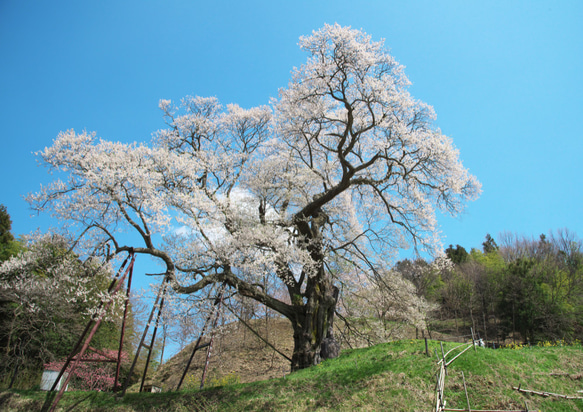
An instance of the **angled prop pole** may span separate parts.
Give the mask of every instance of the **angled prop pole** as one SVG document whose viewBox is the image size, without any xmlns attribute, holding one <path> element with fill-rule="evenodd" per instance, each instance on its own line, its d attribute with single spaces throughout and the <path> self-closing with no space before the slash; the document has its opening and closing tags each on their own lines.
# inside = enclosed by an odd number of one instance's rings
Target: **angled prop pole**
<svg viewBox="0 0 583 412">
<path fill-rule="evenodd" d="M 50 412 L 55 412 L 58 403 L 62 397 L 67 386 L 74 372 L 86 351 L 92 339 L 100 325 L 102 320 L 102 315 L 95 322 L 86 340 L 71 367 L 71 371 L 67 376 L 49 411 Z M 128 274 L 133 268 L 135 260 L 135 255 L 131 251 L 131 261 L 123 276 L 118 280 L 110 294 L 111 295 L 108 301 L 104 304 L 102 310 L 107 311 L 108 310 L 113 301 L 113 297 L 121 288 Z"/>
</svg>

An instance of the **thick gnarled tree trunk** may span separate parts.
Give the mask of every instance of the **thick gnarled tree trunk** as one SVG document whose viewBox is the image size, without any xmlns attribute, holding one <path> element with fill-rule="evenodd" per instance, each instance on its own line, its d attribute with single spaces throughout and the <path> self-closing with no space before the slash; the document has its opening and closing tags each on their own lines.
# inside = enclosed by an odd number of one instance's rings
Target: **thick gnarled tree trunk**
<svg viewBox="0 0 583 412">
<path fill-rule="evenodd" d="M 331 277 L 324 269 L 324 257 L 321 227 L 328 221 L 328 216 L 314 203 L 297 215 L 295 220 L 298 231 L 303 238 L 313 261 L 318 265 L 316 269 L 305 278 L 303 274 L 297 287 L 289 289 L 294 309 L 293 314 L 290 318 L 294 332 L 294 349 L 291 368 L 294 371 L 318 364 L 322 359 L 331 358 L 338 356 L 340 346 L 333 336 L 333 322 L 339 290 L 333 283 Z M 298 296 L 294 297 L 301 288 L 301 282 L 306 281 L 305 291 Z M 307 214 L 311 218 L 306 218 Z"/>
<path fill-rule="evenodd" d="M 294 371 L 318 364 L 321 360 L 338 356 L 340 346 L 333 336 L 333 321 L 339 290 L 331 282 L 329 278 L 309 280 L 305 296 L 307 302 L 301 306 L 296 305 L 297 310 L 294 314 L 294 318 L 290 318 L 293 328 L 294 348 L 291 369 Z M 318 275 L 326 276 L 323 270 Z"/>
</svg>

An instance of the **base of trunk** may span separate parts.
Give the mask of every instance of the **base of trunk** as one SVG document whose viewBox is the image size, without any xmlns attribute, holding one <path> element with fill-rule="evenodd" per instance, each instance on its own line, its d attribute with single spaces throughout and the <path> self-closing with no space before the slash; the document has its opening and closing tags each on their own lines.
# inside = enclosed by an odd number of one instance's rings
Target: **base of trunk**
<svg viewBox="0 0 583 412">
<path fill-rule="evenodd" d="M 329 359 L 337 358 L 340 353 L 340 343 L 333 337 L 328 337 L 323 340 L 321 345 L 320 356 L 322 360 Z"/>
<path fill-rule="evenodd" d="M 339 289 L 328 282 L 313 283 L 309 290 L 314 291 L 310 296 L 307 292 L 308 297 L 306 305 L 300 308 L 294 318 L 290 318 L 294 331 L 294 351 L 292 357 L 292 371 L 301 369 L 319 364 L 322 360 L 337 357 L 340 351 L 340 345 L 333 336 L 333 325 L 336 303 L 338 299 Z"/>
</svg>

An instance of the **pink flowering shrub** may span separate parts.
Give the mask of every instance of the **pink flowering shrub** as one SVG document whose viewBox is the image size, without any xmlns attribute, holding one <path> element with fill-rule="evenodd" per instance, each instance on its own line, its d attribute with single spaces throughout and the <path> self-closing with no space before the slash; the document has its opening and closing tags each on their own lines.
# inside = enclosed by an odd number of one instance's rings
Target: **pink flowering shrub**
<svg viewBox="0 0 583 412">
<path fill-rule="evenodd" d="M 98 362 L 98 360 L 117 360 L 118 350 L 103 349 L 101 352 L 107 356 L 97 353 L 86 353 L 83 359 L 84 361 L 80 362 L 74 372 L 69 384 L 72 389 L 77 390 L 109 391 L 113 389 L 115 379 L 116 367 L 116 362 Z M 61 361 L 55 361 L 44 365 L 46 370 L 56 371 L 60 371 L 65 363 L 65 360 Z M 128 354 L 122 351 L 122 365 L 128 361 Z M 73 362 L 67 367 L 67 372 L 71 373 L 71 367 Z"/>
</svg>

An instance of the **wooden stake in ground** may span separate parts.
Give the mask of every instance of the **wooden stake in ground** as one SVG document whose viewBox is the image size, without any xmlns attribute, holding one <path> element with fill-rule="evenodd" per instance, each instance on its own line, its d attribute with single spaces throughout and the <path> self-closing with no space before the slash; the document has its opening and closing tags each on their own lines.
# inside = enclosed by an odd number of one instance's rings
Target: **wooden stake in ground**
<svg viewBox="0 0 583 412">
<path fill-rule="evenodd" d="M 463 371 L 462 372 L 462 376 L 464 388 L 466 399 L 467 400 L 468 412 L 471 412 L 471 410 L 468 393 L 467 390 L 465 379 Z"/>
<path fill-rule="evenodd" d="M 445 373 L 447 376 L 447 367 L 445 359 L 445 355 L 443 347 L 443 343 L 441 341 L 440 343 L 442 355 L 442 358 L 443 364 L 445 368 Z"/>
</svg>

